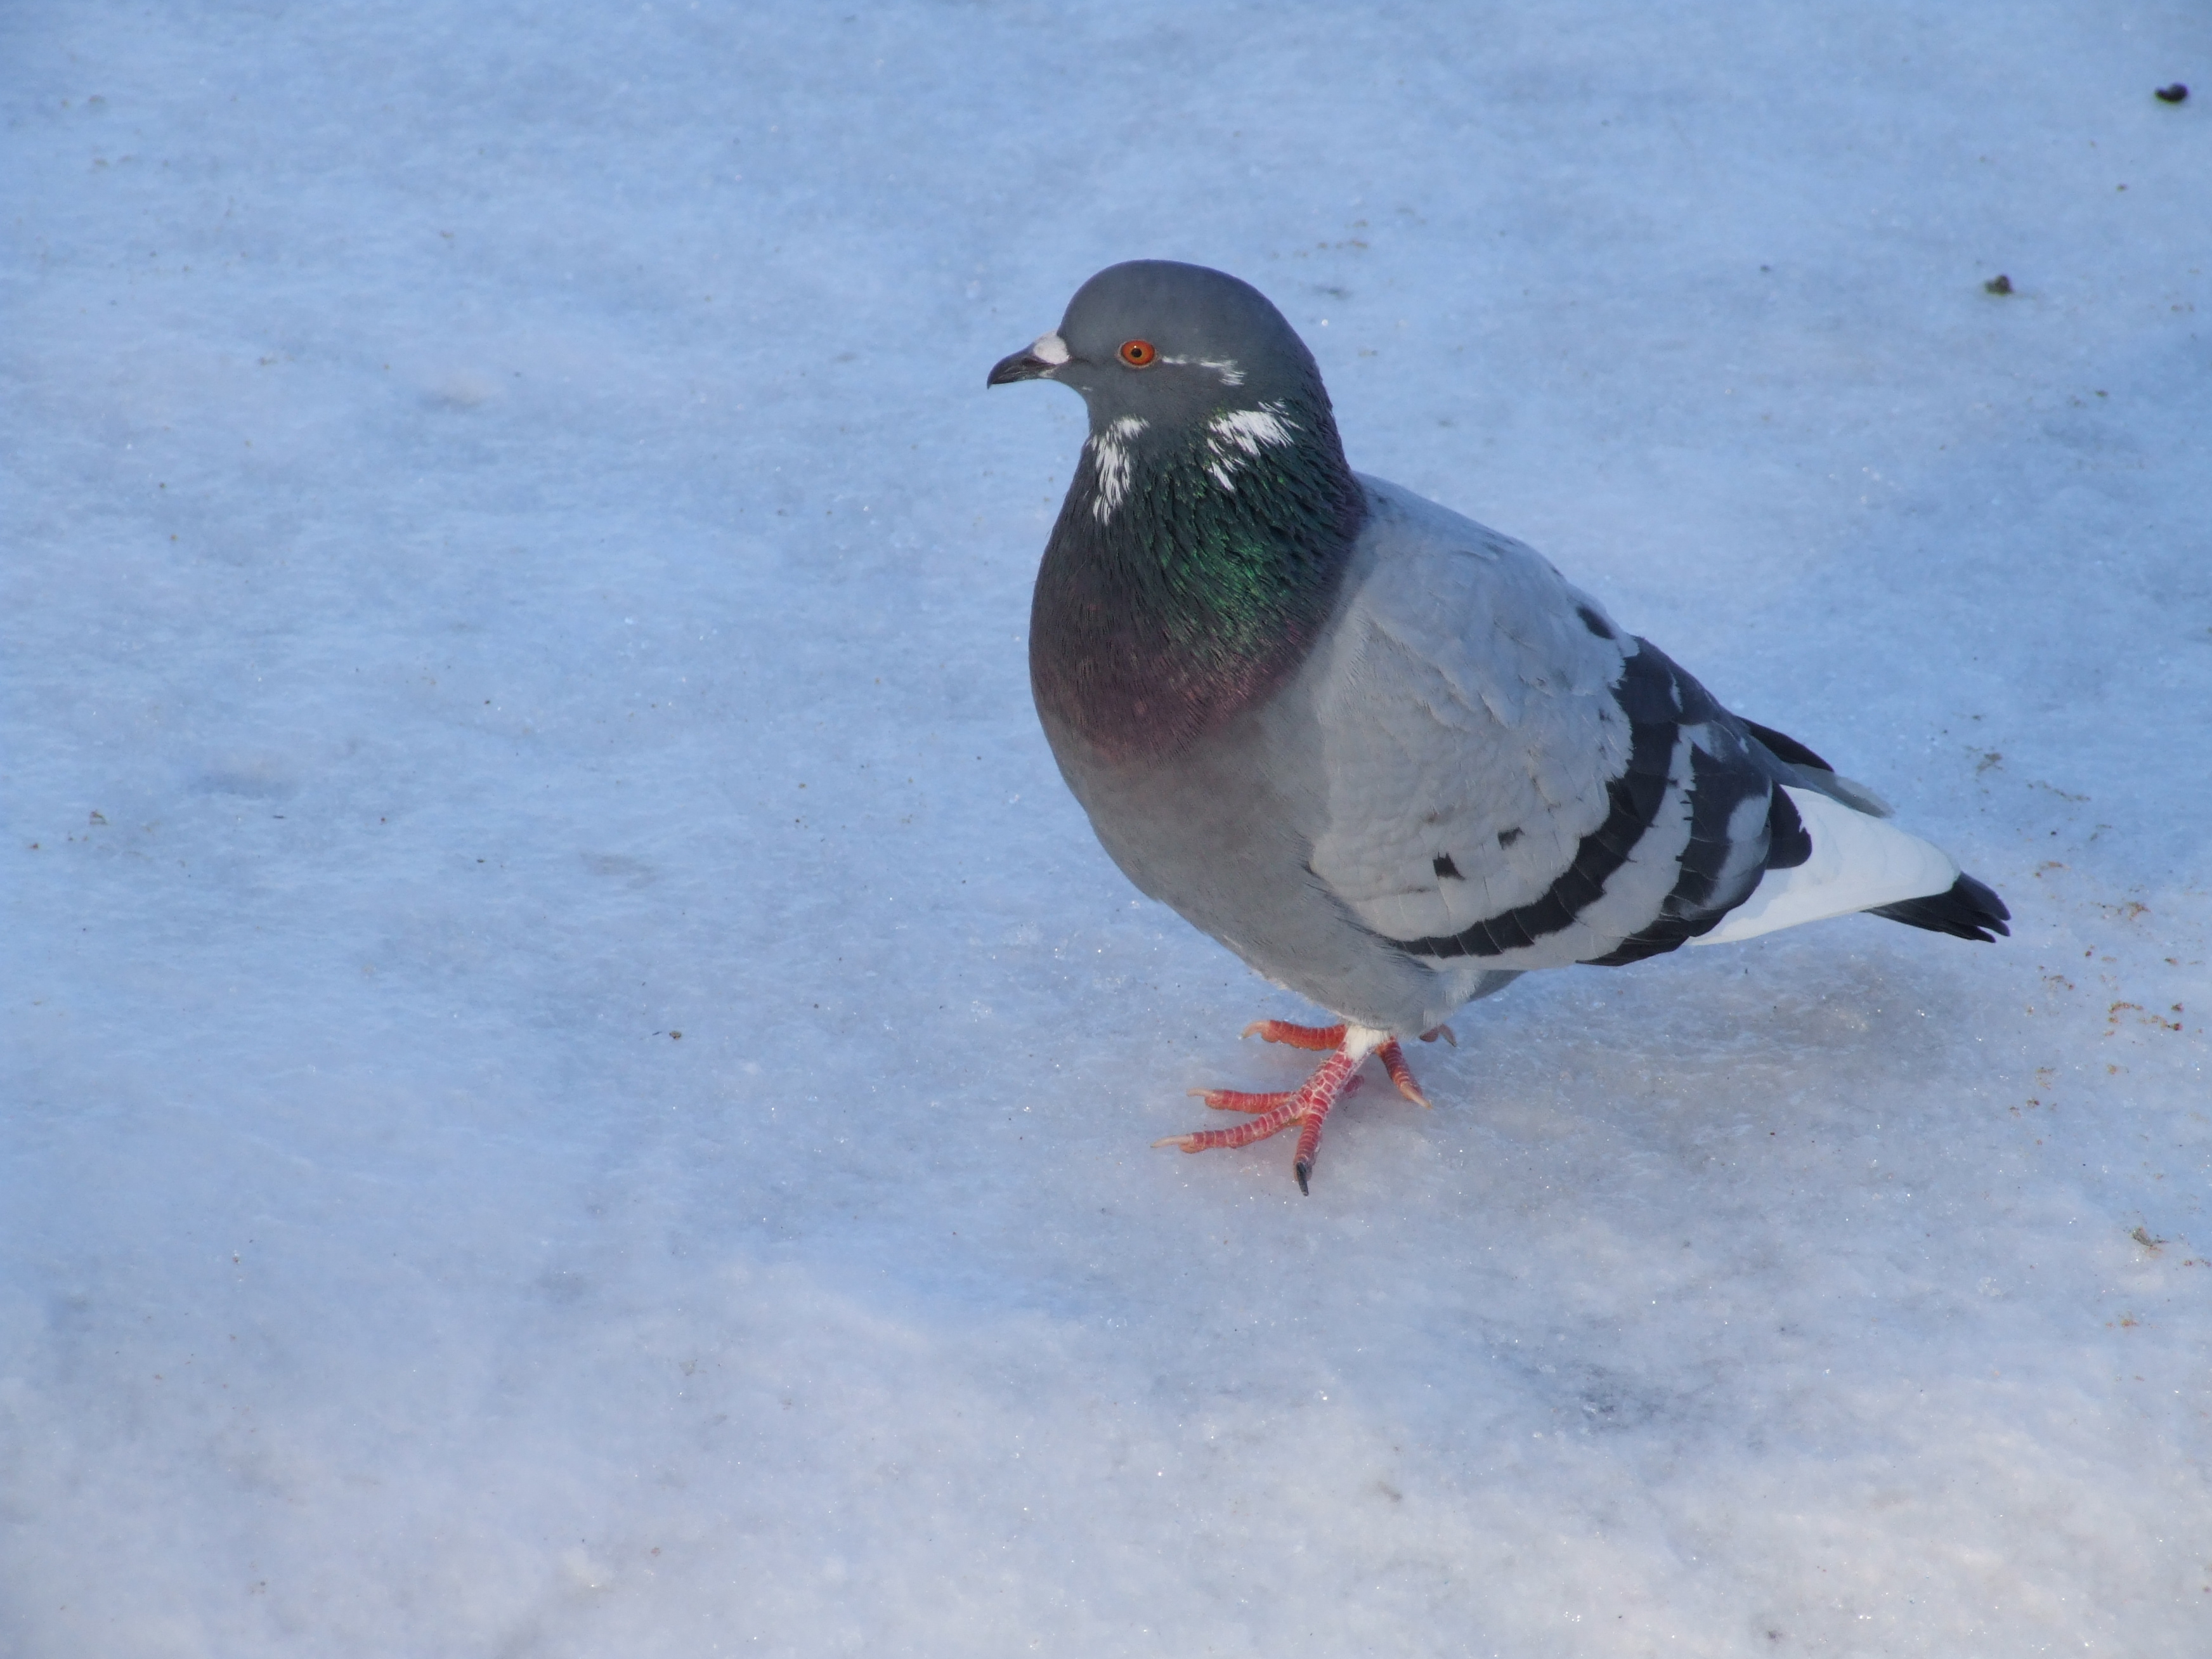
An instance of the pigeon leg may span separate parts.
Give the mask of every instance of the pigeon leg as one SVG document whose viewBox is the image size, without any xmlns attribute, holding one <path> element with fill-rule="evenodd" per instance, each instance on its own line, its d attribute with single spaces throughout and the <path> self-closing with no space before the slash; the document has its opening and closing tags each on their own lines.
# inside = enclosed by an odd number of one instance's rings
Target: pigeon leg
<svg viewBox="0 0 2212 1659">
<path fill-rule="evenodd" d="M 1240 1035 L 1247 1038 L 1257 1032 L 1267 1042 L 1284 1044 L 1307 1050 L 1328 1051 L 1335 1049 L 1342 1043 L 1346 1028 L 1343 1024 L 1328 1026 L 1307 1026 L 1280 1020 L 1268 1019 L 1252 1022 Z"/>
<path fill-rule="evenodd" d="M 1310 1179 L 1327 1117 L 1336 1103 L 1350 1091 L 1355 1072 L 1364 1059 L 1392 1041 L 1386 1032 L 1349 1025 L 1343 1031 L 1340 1043 L 1298 1090 L 1286 1096 L 1249 1095 L 1231 1091 L 1200 1091 L 1210 1107 L 1255 1113 L 1248 1121 L 1228 1129 L 1200 1131 L 1163 1138 L 1155 1146 L 1175 1146 L 1186 1152 L 1240 1147 L 1269 1137 L 1298 1121 L 1302 1126 L 1292 1164 L 1302 1192 L 1310 1191 Z M 1313 1028 L 1290 1028 L 1303 1034 Z"/>
<path fill-rule="evenodd" d="M 1250 1092 L 1224 1089 L 1187 1091 L 1188 1095 L 1202 1099 L 1209 1109 L 1253 1114 L 1267 1113 L 1281 1107 L 1292 1099 L 1295 1091 L 1266 1092 Z"/>
<path fill-rule="evenodd" d="M 1271 1019 L 1254 1022 L 1241 1034 L 1247 1037 L 1257 1032 L 1264 1041 L 1311 1050 L 1333 1050 L 1344 1042 L 1346 1025 L 1306 1026 Z M 1399 1042 L 1394 1038 L 1383 1042 L 1375 1052 L 1402 1097 L 1425 1108 L 1431 1105 L 1407 1065 Z M 1440 1034 L 1456 1047 L 1456 1039 L 1446 1026 L 1421 1034 L 1424 1042 L 1434 1042 Z M 1224 1097 L 1234 1091 L 1196 1091 L 1214 1105 L 1216 1096 Z M 1260 1108 L 1222 1107 L 1225 1109 L 1264 1109 Z"/>
<path fill-rule="evenodd" d="M 1187 1091 L 1188 1095 L 1202 1099 L 1211 1109 L 1259 1114 L 1271 1111 L 1292 1100 L 1297 1091 L 1251 1092 L 1223 1089 Z M 1346 1084 L 1343 1093 L 1346 1095 L 1357 1091 L 1362 1080 L 1355 1074 Z"/>
<path fill-rule="evenodd" d="M 1426 1109 L 1431 1105 L 1407 1065 L 1399 1043 L 1394 1039 L 1381 1046 L 1376 1053 L 1395 1085 L 1405 1098 Z"/>
</svg>

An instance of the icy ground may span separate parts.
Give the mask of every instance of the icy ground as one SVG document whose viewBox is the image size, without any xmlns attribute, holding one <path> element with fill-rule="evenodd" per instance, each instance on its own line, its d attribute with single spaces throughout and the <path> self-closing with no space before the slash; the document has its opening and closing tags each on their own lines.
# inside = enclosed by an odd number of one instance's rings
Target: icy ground
<svg viewBox="0 0 2212 1659">
<path fill-rule="evenodd" d="M 0 15 L 6 189 L 0 1312 L 0 1653 L 14 1656 L 1658 1655 L 2200 1656 L 2212 1650 L 2212 1096 L 2205 1075 L 2212 874 L 2212 30 L 2201 7 L 2051 4 L 1214 8 L 24 4 Z M 1236 1038 L 1255 1016 L 1310 1014 L 1124 884 L 1060 785 L 1030 710 L 1023 646 L 1030 575 L 1081 431 L 1073 396 L 981 382 L 1097 266 L 1139 253 L 1195 258 L 1255 279 L 1308 334 L 1331 381 L 1353 461 L 1532 541 L 1727 698 L 1867 778 L 2010 901 L 2016 937 L 1985 948 L 1855 917 L 1737 947 L 1526 980 L 1415 1056 L 1437 1112 L 1366 1089 L 1334 1125 L 1308 1200 L 1280 1144 L 1194 1158 L 1147 1146 L 1206 1117 L 1190 1087 L 1285 1085 L 1299 1060 Z"/>
</svg>

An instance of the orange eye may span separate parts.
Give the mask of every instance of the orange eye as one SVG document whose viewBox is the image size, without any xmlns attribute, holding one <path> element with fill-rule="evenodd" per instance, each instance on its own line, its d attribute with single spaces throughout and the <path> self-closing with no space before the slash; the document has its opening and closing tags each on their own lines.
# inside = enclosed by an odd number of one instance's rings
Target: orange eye
<svg viewBox="0 0 2212 1659">
<path fill-rule="evenodd" d="M 1128 366 L 1139 368 L 1149 366 L 1155 361 L 1157 355 L 1155 349 L 1150 342 L 1141 339 L 1132 339 L 1123 343 L 1119 349 L 1120 358 Z"/>
</svg>

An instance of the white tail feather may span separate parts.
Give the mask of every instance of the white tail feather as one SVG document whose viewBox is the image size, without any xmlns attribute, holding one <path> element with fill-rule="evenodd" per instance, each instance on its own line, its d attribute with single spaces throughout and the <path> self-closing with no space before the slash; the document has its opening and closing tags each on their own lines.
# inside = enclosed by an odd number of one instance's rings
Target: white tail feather
<svg viewBox="0 0 2212 1659">
<path fill-rule="evenodd" d="M 1783 785 L 1812 842 L 1812 852 L 1807 862 L 1793 868 L 1767 870 L 1748 900 L 1729 914 L 1718 928 L 1689 942 L 1696 945 L 1734 942 L 1786 927 L 1947 891 L 1959 878 L 1959 865 L 1944 851 L 1878 818 L 1871 817 L 1813 791 Z"/>
</svg>

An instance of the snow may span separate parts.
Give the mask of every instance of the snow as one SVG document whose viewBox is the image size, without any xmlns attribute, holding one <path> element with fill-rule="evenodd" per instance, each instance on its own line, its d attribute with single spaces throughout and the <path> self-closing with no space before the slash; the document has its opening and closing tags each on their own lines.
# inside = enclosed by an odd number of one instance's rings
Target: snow
<svg viewBox="0 0 2212 1659">
<path fill-rule="evenodd" d="M 380 7 L 16 5 L 0 20 L 7 198 L 0 847 L 0 1651 L 27 1656 L 2202 1654 L 2212 1608 L 2207 775 L 2211 775 L 2212 37 L 2186 4 L 1413 7 L 544 7 L 398 0 Z M 1063 389 L 981 384 L 1100 265 L 1145 254 L 1218 264 L 1273 295 L 1320 357 L 1353 462 L 1529 541 L 1742 712 L 1810 743 L 2008 898 L 2015 937 L 1981 947 L 1856 916 L 1629 968 L 1537 975 L 1459 1017 L 1459 1048 L 1415 1047 L 1429 1114 L 1372 1079 L 1334 1121 L 1306 1200 L 1281 1142 L 1190 1158 L 1147 1143 L 1203 1124 L 1194 1086 L 1287 1087 L 1302 1057 L 1235 1038 L 1253 1018 L 1312 1016 L 1121 881 L 1060 784 L 1030 709 L 1023 648 L 1030 578 L 1083 432 Z"/>
</svg>

